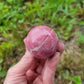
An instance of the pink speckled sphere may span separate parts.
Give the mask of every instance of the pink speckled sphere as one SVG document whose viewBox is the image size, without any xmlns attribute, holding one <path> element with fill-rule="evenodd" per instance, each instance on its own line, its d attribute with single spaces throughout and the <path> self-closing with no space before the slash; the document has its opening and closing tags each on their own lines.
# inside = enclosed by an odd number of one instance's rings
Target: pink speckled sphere
<svg viewBox="0 0 84 84">
<path fill-rule="evenodd" d="M 29 33 L 26 38 L 26 44 L 25 44 L 27 48 L 34 57 L 41 59 L 45 59 L 53 55 L 56 51 L 58 47 L 58 39 L 57 35 L 50 27 L 46 26 L 38 26 L 34 28 L 33 28 Z"/>
</svg>

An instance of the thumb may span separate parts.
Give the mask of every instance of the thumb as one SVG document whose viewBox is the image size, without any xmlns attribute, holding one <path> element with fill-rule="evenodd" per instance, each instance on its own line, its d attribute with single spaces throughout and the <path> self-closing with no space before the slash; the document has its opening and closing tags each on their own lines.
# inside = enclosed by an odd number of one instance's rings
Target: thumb
<svg viewBox="0 0 84 84">
<path fill-rule="evenodd" d="M 34 58 L 31 54 L 27 49 L 26 45 L 27 43 L 26 44 L 26 39 L 25 37 L 24 41 L 26 49 L 26 53 L 25 54 L 22 58 L 14 67 L 10 68 L 8 72 L 10 72 L 13 73 L 11 72 L 16 73 L 25 73 L 30 67 L 34 62 Z"/>
<path fill-rule="evenodd" d="M 31 52 L 27 51 L 26 52 L 25 54 L 22 58 L 14 67 L 10 68 L 8 72 L 12 72 L 11 73 L 13 72 L 14 74 L 17 73 L 17 74 L 22 73 L 26 73 L 26 72 L 31 66 L 34 62 L 35 59 L 34 58 L 30 53 Z"/>
</svg>

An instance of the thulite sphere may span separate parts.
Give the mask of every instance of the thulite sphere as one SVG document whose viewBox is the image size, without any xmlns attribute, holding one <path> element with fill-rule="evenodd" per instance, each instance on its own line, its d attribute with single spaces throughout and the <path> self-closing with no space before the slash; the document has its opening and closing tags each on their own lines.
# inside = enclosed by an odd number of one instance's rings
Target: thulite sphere
<svg viewBox="0 0 84 84">
<path fill-rule="evenodd" d="M 33 28 L 29 33 L 26 38 L 26 44 L 25 44 L 27 48 L 34 57 L 41 59 L 45 59 L 53 55 L 56 51 L 58 47 L 58 39 L 57 35 L 50 27 L 46 26 L 38 26 L 34 28 Z"/>
</svg>

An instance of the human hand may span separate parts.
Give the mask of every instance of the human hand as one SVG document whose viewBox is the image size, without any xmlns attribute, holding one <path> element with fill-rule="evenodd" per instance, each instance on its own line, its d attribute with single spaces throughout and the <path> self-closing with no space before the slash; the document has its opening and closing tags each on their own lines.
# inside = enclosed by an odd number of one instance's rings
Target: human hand
<svg viewBox="0 0 84 84">
<path fill-rule="evenodd" d="M 33 57 L 29 52 L 28 50 L 27 52 L 27 49 L 25 54 L 19 62 L 13 67 L 9 69 L 5 80 L 4 83 L 5 84 L 54 84 L 54 77 L 56 68 L 59 61 L 60 56 L 62 53 L 64 49 L 64 45 L 61 43 L 59 43 L 58 52 L 57 52 L 51 57 L 47 59 L 43 60 L 39 60 Z"/>
</svg>

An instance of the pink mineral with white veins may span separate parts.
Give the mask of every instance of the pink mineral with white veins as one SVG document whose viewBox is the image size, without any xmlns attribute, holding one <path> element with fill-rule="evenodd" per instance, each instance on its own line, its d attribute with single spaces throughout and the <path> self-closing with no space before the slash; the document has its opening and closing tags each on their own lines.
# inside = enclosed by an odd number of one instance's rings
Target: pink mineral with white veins
<svg viewBox="0 0 84 84">
<path fill-rule="evenodd" d="M 38 26 L 34 28 L 29 32 L 29 33 L 26 38 L 26 44 L 25 42 L 26 47 L 34 57 L 41 59 L 45 59 L 53 55 L 56 51 L 58 47 L 58 39 L 57 35 L 50 27 L 46 26 Z"/>
</svg>

